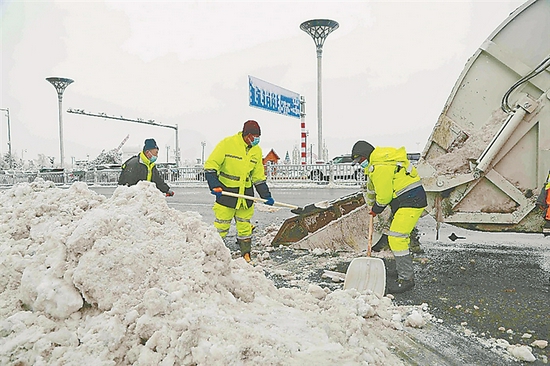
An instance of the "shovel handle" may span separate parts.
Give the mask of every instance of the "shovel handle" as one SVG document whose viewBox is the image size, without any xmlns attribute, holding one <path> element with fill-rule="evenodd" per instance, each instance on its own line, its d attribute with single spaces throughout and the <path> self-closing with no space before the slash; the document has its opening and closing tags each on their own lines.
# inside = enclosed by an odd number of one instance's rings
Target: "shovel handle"
<svg viewBox="0 0 550 366">
<path fill-rule="evenodd" d="M 264 203 L 268 200 L 257 197 L 239 194 L 227 191 L 221 191 L 222 195 L 224 195 L 238 198 L 242 198 Z M 293 209 L 297 209 L 299 207 L 297 206 L 279 202 L 274 202 L 274 205 L 277 206 L 289 208 Z"/>
<path fill-rule="evenodd" d="M 373 216 L 369 214 L 369 230 L 368 237 L 367 256 L 370 257 L 371 257 L 372 244 L 373 238 L 374 222 L 374 218 Z"/>
</svg>

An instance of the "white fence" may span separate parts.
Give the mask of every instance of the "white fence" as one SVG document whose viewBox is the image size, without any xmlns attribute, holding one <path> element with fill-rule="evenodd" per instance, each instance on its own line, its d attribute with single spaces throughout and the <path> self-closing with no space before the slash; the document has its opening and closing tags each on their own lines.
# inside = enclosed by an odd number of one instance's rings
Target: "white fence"
<svg viewBox="0 0 550 366">
<path fill-rule="evenodd" d="M 352 185 L 361 185 L 364 181 L 363 169 L 358 165 L 344 164 L 320 164 L 298 165 L 273 165 L 269 164 L 264 167 L 268 182 L 309 183 L 328 183 Z M 116 185 L 120 174 L 120 169 L 93 169 L 85 171 L 58 171 L 36 172 L 10 171 L 0 171 L 0 186 L 4 187 L 23 182 L 31 182 L 38 177 L 53 182 L 58 185 L 70 184 L 76 181 L 83 181 L 90 185 Z M 183 184 L 191 182 L 205 182 L 204 171 L 202 167 L 183 167 L 179 168 L 161 168 L 159 171 L 164 180 L 173 184 Z"/>
</svg>

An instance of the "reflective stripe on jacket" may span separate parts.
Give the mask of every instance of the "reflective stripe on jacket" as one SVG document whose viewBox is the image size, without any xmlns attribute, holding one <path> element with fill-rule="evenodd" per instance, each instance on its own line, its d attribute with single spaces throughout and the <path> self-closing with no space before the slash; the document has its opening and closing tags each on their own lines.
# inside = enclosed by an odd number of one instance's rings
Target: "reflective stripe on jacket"
<svg viewBox="0 0 550 366">
<path fill-rule="evenodd" d="M 266 181 L 262 158 L 262 150 L 258 145 L 251 147 L 243 140 L 242 132 L 240 132 L 224 139 L 218 143 L 204 164 L 205 171 L 216 171 L 218 179 L 223 186 L 222 189 L 251 196 L 255 195 L 251 186 Z M 224 206 L 238 208 L 241 204 L 245 204 L 245 200 L 226 196 L 222 196 L 216 201 Z M 250 206 L 252 202 L 248 201 L 245 206 Z"/>
</svg>

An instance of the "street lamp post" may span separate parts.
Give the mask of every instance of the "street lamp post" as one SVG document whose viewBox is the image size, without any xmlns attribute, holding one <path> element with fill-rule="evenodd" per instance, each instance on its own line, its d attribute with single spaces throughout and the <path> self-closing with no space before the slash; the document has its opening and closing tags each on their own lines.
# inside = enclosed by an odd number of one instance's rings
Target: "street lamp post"
<svg viewBox="0 0 550 366">
<path fill-rule="evenodd" d="M 300 25 L 300 29 L 310 35 L 313 39 L 316 45 L 317 61 L 317 102 L 318 132 L 318 158 L 322 156 L 323 139 L 322 138 L 322 76 L 322 50 L 324 42 L 328 35 L 339 27 L 339 23 L 333 20 L 323 19 L 316 19 L 312 20 L 306 21 Z"/>
<path fill-rule="evenodd" d="M 60 147 L 60 160 L 61 168 L 64 168 L 64 156 L 63 137 L 63 133 L 62 110 L 62 99 L 64 91 L 68 85 L 74 82 L 72 79 L 56 77 L 50 77 L 45 79 L 50 82 L 54 86 L 56 90 L 58 95 L 59 113 L 59 125 Z"/>
<path fill-rule="evenodd" d="M 9 161 L 9 165 L 10 169 L 13 169 L 13 158 L 12 153 L 11 134 L 10 119 L 9 112 L 9 108 L 2 108 L 1 110 L 6 112 L 7 120 L 7 125 L 8 141 L 8 145 Z"/>
<path fill-rule="evenodd" d="M 206 144 L 205 140 L 204 142 L 203 140 L 201 143 L 202 148 L 201 163 L 202 164 L 204 165 L 204 151 Z"/>
</svg>

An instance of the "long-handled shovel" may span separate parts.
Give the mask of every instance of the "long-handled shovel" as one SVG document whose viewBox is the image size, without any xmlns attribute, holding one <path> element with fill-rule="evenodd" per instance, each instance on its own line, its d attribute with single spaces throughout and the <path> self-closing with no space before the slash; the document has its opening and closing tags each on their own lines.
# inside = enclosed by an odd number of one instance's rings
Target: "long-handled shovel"
<svg viewBox="0 0 550 366">
<path fill-rule="evenodd" d="M 299 207 L 295 209 L 292 209 L 291 212 L 297 215 L 306 215 L 321 212 L 329 208 L 333 205 L 335 201 L 334 200 L 330 201 L 328 200 L 324 200 L 326 201 L 321 201 L 316 203 L 310 204 L 303 207 Z M 350 195 L 347 197 L 355 196 L 359 193 L 362 197 L 362 192 L 357 192 L 355 193 Z"/>
<path fill-rule="evenodd" d="M 264 203 L 268 200 L 257 197 L 239 194 L 227 191 L 221 191 L 222 195 L 230 196 L 238 198 L 242 198 Z M 283 207 L 294 209 L 299 209 L 299 207 L 294 205 L 278 202 L 274 202 L 274 206 L 278 206 Z"/>
<path fill-rule="evenodd" d="M 367 253 L 367 257 L 359 257 L 352 260 L 347 270 L 344 283 L 344 289 L 353 288 L 357 289 L 358 291 L 369 290 L 380 296 L 384 296 L 386 280 L 386 274 L 384 261 L 379 258 L 372 258 L 371 256 L 373 232 L 374 228 L 373 216 L 369 214 L 369 227 Z"/>
<path fill-rule="evenodd" d="M 307 205 L 302 208 L 303 207 L 298 207 L 294 209 L 291 210 L 291 212 L 297 215 L 301 215 L 308 214 L 316 212 L 319 212 L 330 207 L 331 203 L 328 201 L 323 201 L 316 203 Z"/>
</svg>

